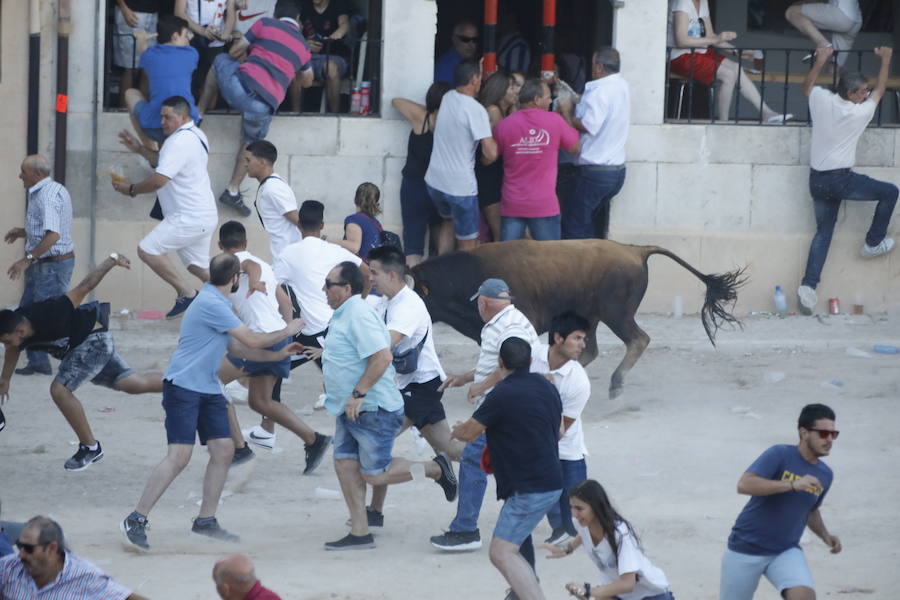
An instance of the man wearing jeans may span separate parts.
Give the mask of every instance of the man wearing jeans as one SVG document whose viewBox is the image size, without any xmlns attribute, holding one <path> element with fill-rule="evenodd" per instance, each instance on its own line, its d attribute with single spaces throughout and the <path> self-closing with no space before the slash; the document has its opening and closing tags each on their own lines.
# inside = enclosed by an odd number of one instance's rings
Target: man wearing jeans
<svg viewBox="0 0 900 600">
<path fill-rule="evenodd" d="M 578 177 L 573 201 L 563 214 L 562 231 L 563 239 L 608 238 L 610 204 L 613 198 L 622 188 L 625 178 L 625 150 L 630 120 L 630 97 L 628 84 L 619 72 L 620 66 L 619 52 L 613 48 L 605 47 L 594 53 L 592 61 L 593 80 L 586 85 L 581 101 L 573 108 L 572 102 L 560 105 L 561 113 L 570 125 L 582 132 L 581 151 L 578 160 Z"/>
<path fill-rule="evenodd" d="M 720 600 L 752 600 L 761 575 L 766 577 L 784 598 L 791 600 L 812 600 L 816 598 L 811 573 L 799 544 L 801 536 L 807 527 L 827 544 L 833 555 L 841 551 L 841 540 L 828 532 L 819 510 L 833 479 L 832 470 L 820 459 L 828 454 L 839 433 L 835 427 L 835 414 L 829 407 L 821 404 L 810 404 L 803 407 L 798 420 L 799 443 L 795 446 L 786 444 L 769 447 L 741 476 L 737 487 L 738 493 L 751 496 L 732 529 L 722 561 L 720 587 Z"/>
<path fill-rule="evenodd" d="M 874 52 L 882 62 L 875 89 L 870 91 L 866 77 L 859 73 L 845 72 L 840 77 L 837 94 L 814 85 L 821 71 L 834 52 L 831 47 L 817 49 L 815 63 L 804 83 L 803 91 L 808 98 L 812 123 L 809 188 L 813 199 L 817 230 L 811 243 L 805 272 L 798 292 L 800 313 L 811 315 L 817 303 L 816 287 L 826 260 L 841 200 L 877 201 L 873 218 L 860 253 L 865 258 L 877 257 L 892 251 L 895 241 L 885 235 L 898 197 L 898 186 L 851 171 L 855 161 L 858 140 L 873 117 L 878 104 L 885 93 L 893 49 L 886 47 L 875 48 Z"/>
<path fill-rule="evenodd" d="M 510 585 L 517 598 L 543 598 L 534 569 L 534 552 L 531 533 L 550 508 L 558 502 L 563 486 L 557 445 L 562 433 L 562 405 L 557 390 L 543 375 L 529 372 L 531 361 L 531 343 L 514 336 L 504 341 L 500 348 L 498 364 L 502 379 L 469 420 L 453 428 L 453 436 L 464 441 L 471 441 L 486 433 L 491 466 L 495 475 L 498 500 L 504 501 L 490 546 L 490 559 Z"/>
</svg>

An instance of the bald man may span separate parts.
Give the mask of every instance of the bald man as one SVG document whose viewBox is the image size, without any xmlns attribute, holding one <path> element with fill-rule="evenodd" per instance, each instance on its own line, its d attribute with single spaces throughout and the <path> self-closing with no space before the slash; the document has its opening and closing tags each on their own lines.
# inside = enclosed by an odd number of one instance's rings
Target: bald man
<svg viewBox="0 0 900 600">
<path fill-rule="evenodd" d="M 252 562 L 248 556 L 241 554 L 228 556 L 218 561 L 213 568 L 212 575 L 219 596 L 224 600 L 280 600 L 279 596 L 263 586 L 256 576 Z"/>
<path fill-rule="evenodd" d="M 19 177 L 27 191 L 27 202 L 25 227 L 14 227 L 5 234 L 5 241 L 9 244 L 15 243 L 20 237 L 25 239 L 23 257 L 12 264 L 6 272 L 13 282 L 24 275 L 25 286 L 19 307 L 65 294 L 68 289 L 74 266 L 74 246 L 71 235 L 72 211 L 70 195 L 64 186 L 50 178 L 51 168 L 47 157 L 37 154 L 26 157 L 21 165 Z M 48 356 L 44 351 L 28 350 L 26 366 L 15 371 L 18 375 L 51 374 L 51 367 Z"/>
</svg>

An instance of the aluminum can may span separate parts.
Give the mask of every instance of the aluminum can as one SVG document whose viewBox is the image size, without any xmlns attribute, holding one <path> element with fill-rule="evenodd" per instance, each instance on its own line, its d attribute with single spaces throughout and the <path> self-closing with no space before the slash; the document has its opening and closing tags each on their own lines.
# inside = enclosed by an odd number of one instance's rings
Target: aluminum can
<svg viewBox="0 0 900 600">
<path fill-rule="evenodd" d="M 829 314 L 836 315 L 840 314 L 840 306 L 838 298 L 830 298 L 828 302 L 829 310 Z"/>
</svg>

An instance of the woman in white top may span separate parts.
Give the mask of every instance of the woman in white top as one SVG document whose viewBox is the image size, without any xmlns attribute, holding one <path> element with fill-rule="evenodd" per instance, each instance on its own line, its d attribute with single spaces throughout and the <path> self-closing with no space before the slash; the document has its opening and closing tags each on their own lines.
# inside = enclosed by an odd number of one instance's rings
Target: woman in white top
<svg viewBox="0 0 900 600">
<path fill-rule="evenodd" d="M 566 585 L 566 590 L 578 599 L 621 600 L 674 600 L 674 596 L 668 590 L 668 582 L 663 572 L 651 564 L 644 554 L 633 528 L 612 506 L 604 489 L 597 481 L 589 479 L 570 489 L 569 495 L 571 510 L 578 535 L 563 547 L 545 543 L 540 546 L 550 551 L 548 558 L 560 558 L 568 555 L 581 545 L 599 570 L 601 585 L 571 582 Z"/>
<path fill-rule="evenodd" d="M 836 52 L 836 59 L 838 66 L 843 66 L 857 34 L 861 28 L 862 18 L 858 0 L 830 0 L 823 2 L 796 2 L 789 7 L 784 15 L 791 24 L 815 43 L 817 48 L 824 47 L 833 47 Z M 831 43 L 819 30 L 832 31 Z"/>
<path fill-rule="evenodd" d="M 755 85 L 735 60 L 727 59 L 711 48 L 734 48 L 731 43 L 738 35 L 732 31 L 715 32 L 712 25 L 707 0 L 670 0 L 669 5 L 667 45 L 672 49 L 669 57 L 671 73 L 694 80 L 711 87 L 715 81 L 719 83 L 716 105 L 718 120 L 728 120 L 735 86 L 740 79 L 740 95 L 753 106 L 760 109 L 764 121 L 774 123 L 789 119 L 794 115 L 783 115 L 775 112 L 763 101 Z"/>
</svg>

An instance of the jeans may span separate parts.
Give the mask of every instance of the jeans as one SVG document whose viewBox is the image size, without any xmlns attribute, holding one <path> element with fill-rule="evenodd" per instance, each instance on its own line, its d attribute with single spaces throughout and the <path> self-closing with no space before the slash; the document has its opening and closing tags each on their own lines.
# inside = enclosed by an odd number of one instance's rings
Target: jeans
<svg viewBox="0 0 900 600">
<path fill-rule="evenodd" d="M 437 225 L 442 221 L 432 201 L 423 178 L 416 178 L 403 176 L 401 182 L 400 193 L 401 213 L 403 225 L 403 247 L 406 255 L 425 255 L 425 239 L 430 225 Z"/>
<path fill-rule="evenodd" d="M 74 266 L 74 257 L 56 262 L 35 262 L 28 267 L 24 276 L 25 286 L 19 305 L 23 306 L 65 294 L 68 290 Z M 49 356 L 44 352 L 27 350 L 27 364 L 33 368 L 50 369 Z"/>
<path fill-rule="evenodd" d="M 478 200 L 478 196 L 455 196 L 445 193 L 426 184 L 428 192 L 439 215 L 445 220 L 452 219 L 457 240 L 469 240 L 478 239 L 480 214 Z"/>
<path fill-rule="evenodd" d="M 894 184 L 883 182 L 847 169 L 837 169 L 829 171 L 810 171 L 809 185 L 814 205 L 817 229 L 810 246 L 806 270 L 801 284 L 813 288 L 817 286 L 828 253 L 841 200 L 876 201 L 875 212 L 864 242 L 870 246 L 876 246 L 885 238 L 890 219 L 898 198 L 898 188 Z"/>
<path fill-rule="evenodd" d="M 242 113 L 242 130 L 243 140 L 248 143 L 266 138 L 273 112 L 271 107 L 244 87 L 238 76 L 238 68 L 241 64 L 226 54 L 221 54 L 215 58 L 213 65 L 221 94 L 231 108 Z"/>
<path fill-rule="evenodd" d="M 501 216 L 501 241 L 515 240 L 524 238 L 526 228 L 528 229 L 533 239 L 538 241 L 559 240 L 561 233 L 561 227 L 560 214 L 555 216 L 527 218 Z"/>
<path fill-rule="evenodd" d="M 621 189 L 624 183 L 626 172 L 625 168 L 617 170 L 603 170 L 595 169 L 590 166 L 580 166 L 576 184 L 574 197 L 567 207 L 562 223 L 562 233 L 564 239 L 606 238 L 608 233 L 609 208 L 612 199 Z"/>
<path fill-rule="evenodd" d="M 464 532 L 475 531 L 478 527 L 478 520 L 487 484 L 487 475 L 481 468 L 481 456 L 486 443 L 486 436 L 483 434 L 473 441 L 467 444 L 463 450 L 459 465 L 459 474 L 458 503 L 456 516 L 449 526 L 449 531 Z"/>
<path fill-rule="evenodd" d="M 563 490 L 558 503 L 551 507 L 547 514 L 549 524 L 554 531 L 562 526 L 568 534 L 573 537 L 578 534 L 572 521 L 568 495 L 568 490 L 577 484 L 587 479 L 585 459 L 575 460 L 565 460 L 561 459 L 560 462 L 563 479 Z"/>
</svg>

